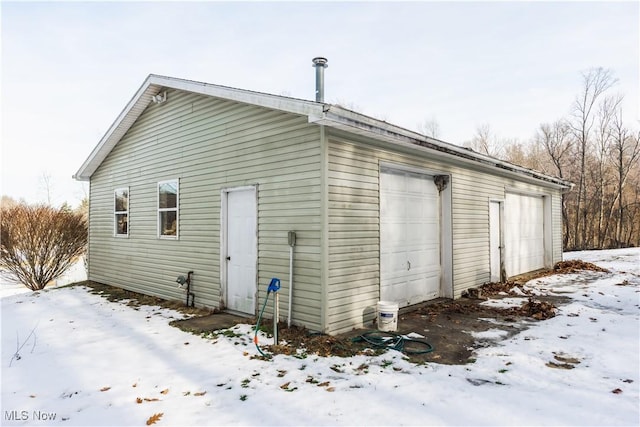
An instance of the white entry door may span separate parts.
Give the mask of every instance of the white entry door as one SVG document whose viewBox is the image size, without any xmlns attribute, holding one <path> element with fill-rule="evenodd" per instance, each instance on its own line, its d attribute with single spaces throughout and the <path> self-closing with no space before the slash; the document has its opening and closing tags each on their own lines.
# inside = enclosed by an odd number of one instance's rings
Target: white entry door
<svg viewBox="0 0 640 427">
<path fill-rule="evenodd" d="M 439 194 L 432 177 L 403 171 L 386 170 L 381 172 L 380 181 L 380 299 L 384 301 L 395 301 L 402 307 L 407 306 L 438 297 L 440 292 L 440 245 Z"/>
<path fill-rule="evenodd" d="M 501 243 L 502 224 L 501 217 L 501 202 L 497 201 L 490 201 L 489 206 L 489 231 L 490 263 L 490 281 L 496 283 L 501 281 L 502 258 Z"/>
<path fill-rule="evenodd" d="M 512 276 L 532 271 L 544 267 L 544 201 L 543 197 L 518 194 L 507 193 L 505 200 L 504 242 L 505 246 L 505 267 L 507 276 Z"/>
<path fill-rule="evenodd" d="M 227 309 L 249 314 L 255 314 L 256 307 L 255 302 L 257 288 L 256 281 L 257 247 L 257 213 L 255 188 L 226 191 L 227 202 L 226 217 L 226 252 L 227 290 Z"/>
</svg>

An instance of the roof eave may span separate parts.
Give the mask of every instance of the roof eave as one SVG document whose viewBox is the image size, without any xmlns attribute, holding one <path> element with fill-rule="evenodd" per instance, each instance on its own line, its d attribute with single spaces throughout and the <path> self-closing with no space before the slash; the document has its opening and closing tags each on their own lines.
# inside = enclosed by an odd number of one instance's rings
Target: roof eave
<svg viewBox="0 0 640 427">
<path fill-rule="evenodd" d="M 154 83 L 156 76 L 150 74 L 109 128 L 105 134 L 73 177 L 74 179 L 82 181 L 88 181 L 92 175 L 116 144 L 128 130 L 148 105 L 154 95 L 158 93 L 162 87 Z"/>
<path fill-rule="evenodd" d="M 454 157 L 459 161 L 476 164 L 488 169 L 499 169 L 540 182 L 566 190 L 571 190 L 573 184 L 565 180 L 553 177 L 451 144 L 360 114 L 338 106 L 310 101 L 181 79 L 151 74 L 145 80 L 73 177 L 77 180 L 88 181 L 99 166 L 151 102 L 153 96 L 166 89 L 176 89 L 190 92 L 306 116 L 309 122 L 327 126 L 391 143 L 416 149 L 439 153 L 444 156 Z"/>
<path fill-rule="evenodd" d="M 498 168 L 510 174 L 514 174 L 520 177 L 527 177 L 538 183 L 542 181 L 551 186 L 567 191 L 574 187 L 571 182 L 555 177 L 549 176 L 533 170 L 522 167 L 461 147 L 419 134 L 406 129 L 341 108 L 331 105 L 321 116 L 309 117 L 310 122 L 384 141 L 422 151 L 436 152 L 444 156 L 454 158 L 459 161 L 494 170 Z"/>
</svg>

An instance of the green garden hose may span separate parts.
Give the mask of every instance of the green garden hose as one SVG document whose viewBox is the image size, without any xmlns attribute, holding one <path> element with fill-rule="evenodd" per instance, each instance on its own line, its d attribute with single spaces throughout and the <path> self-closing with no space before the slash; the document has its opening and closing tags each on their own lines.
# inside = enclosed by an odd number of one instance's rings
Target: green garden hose
<svg viewBox="0 0 640 427">
<path fill-rule="evenodd" d="M 264 353 L 260 348 L 258 344 L 258 338 L 257 336 L 259 328 L 261 323 L 261 319 L 267 303 L 269 295 L 270 292 L 267 292 L 267 296 L 266 297 L 263 305 L 258 317 L 255 328 L 254 342 L 256 347 L 258 351 L 262 356 L 266 358 L 270 358 L 271 356 Z"/>
<path fill-rule="evenodd" d="M 431 344 L 424 340 L 411 338 L 398 334 L 390 332 L 369 331 L 351 340 L 355 342 L 363 341 L 377 348 L 384 348 L 396 350 L 408 355 L 413 355 L 426 354 L 431 352 L 435 349 Z"/>
<path fill-rule="evenodd" d="M 261 319 L 271 292 L 277 292 L 280 288 L 280 280 L 276 278 L 273 278 L 270 283 L 267 290 L 267 294 L 261 310 L 258 317 L 255 328 L 254 343 L 258 351 L 263 357 L 271 359 L 272 355 L 268 355 L 264 353 L 261 349 L 258 344 L 258 339 L 257 335 L 261 323 Z"/>
</svg>

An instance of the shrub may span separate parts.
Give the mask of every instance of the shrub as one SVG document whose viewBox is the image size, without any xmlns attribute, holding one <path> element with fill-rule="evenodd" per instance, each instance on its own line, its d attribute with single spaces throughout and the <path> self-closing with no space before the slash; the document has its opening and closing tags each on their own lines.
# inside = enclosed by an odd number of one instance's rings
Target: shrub
<svg viewBox="0 0 640 427">
<path fill-rule="evenodd" d="M 2 206 L 0 222 L 0 272 L 9 280 L 23 284 L 33 291 L 42 289 L 50 282 L 61 276 L 85 252 L 87 241 L 87 223 L 82 214 L 74 212 L 65 207 L 58 209 L 43 205 L 29 205 L 21 203 L 13 206 Z"/>
</svg>

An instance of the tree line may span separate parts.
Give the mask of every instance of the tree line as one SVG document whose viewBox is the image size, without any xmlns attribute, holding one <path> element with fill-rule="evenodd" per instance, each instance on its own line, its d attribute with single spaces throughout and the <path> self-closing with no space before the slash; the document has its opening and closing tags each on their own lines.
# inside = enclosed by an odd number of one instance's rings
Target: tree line
<svg viewBox="0 0 640 427">
<path fill-rule="evenodd" d="M 574 185 L 573 189 L 564 194 L 562 207 L 563 229 L 563 246 L 565 250 L 601 249 L 640 246 L 640 131 L 627 126 L 622 107 L 622 96 L 612 92 L 617 81 L 610 69 L 595 68 L 582 73 L 581 91 L 576 97 L 567 116 L 550 123 L 541 123 L 531 141 L 523 143 L 513 140 L 499 139 L 493 134 L 489 125 L 479 125 L 473 138 L 465 144 L 469 148 L 532 169 L 571 181 Z"/>
</svg>

